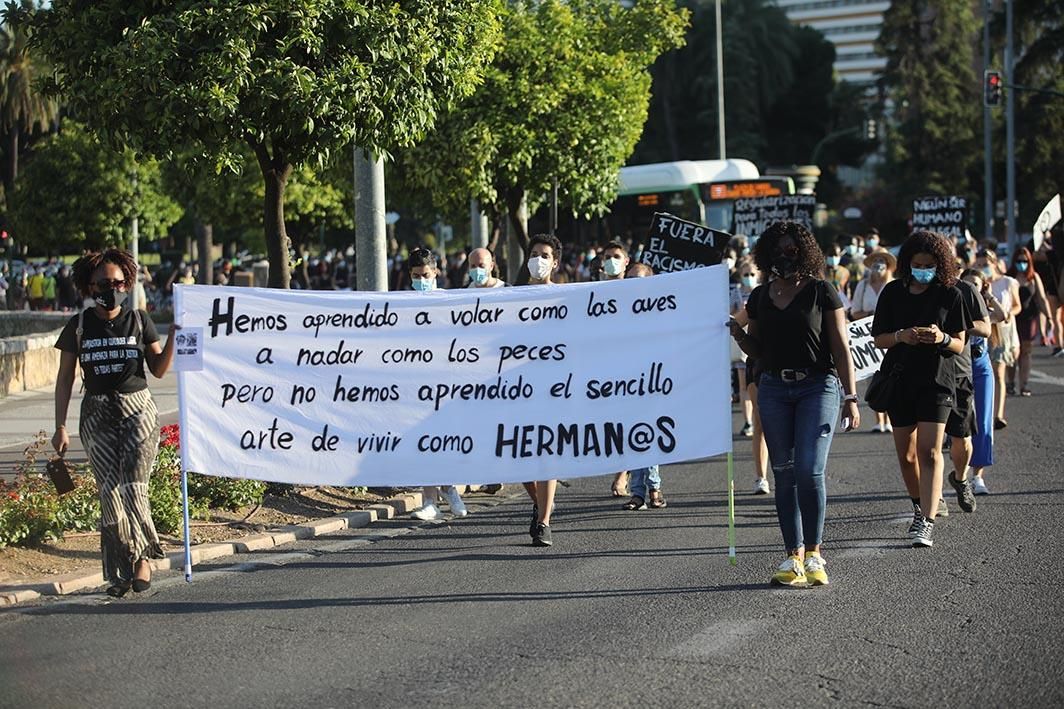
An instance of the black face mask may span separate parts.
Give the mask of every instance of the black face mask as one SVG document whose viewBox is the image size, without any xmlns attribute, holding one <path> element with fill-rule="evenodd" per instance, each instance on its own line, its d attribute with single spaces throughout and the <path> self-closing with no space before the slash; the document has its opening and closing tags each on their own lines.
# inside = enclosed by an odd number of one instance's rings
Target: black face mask
<svg viewBox="0 0 1064 709">
<path fill-rule="evenodd" d="M 797 271 L 798 263 L 797 259 L 782 254 L 774 257 L 772 263 L 772 270 L 779 278 L 788 278 L 794 275 Z"/>
<path fill-rule="evenodd" d="M 110 311 L 115 309 L 123 304 L 128 294 L 123 291 L 117 291 L 110 287 L 109 289 L 101 291 L 95 296 L 95 302 L 106 310 Z"/>
</svg>

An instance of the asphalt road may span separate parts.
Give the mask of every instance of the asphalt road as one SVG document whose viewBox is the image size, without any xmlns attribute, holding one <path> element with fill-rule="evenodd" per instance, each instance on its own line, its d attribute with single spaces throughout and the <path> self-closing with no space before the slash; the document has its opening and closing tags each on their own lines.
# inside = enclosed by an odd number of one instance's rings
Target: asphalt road
<svg viewBox="0 0 1064 709">
<path fill-rule="evenodd" d="M 936 526 L 934 549 L 913 550 L 903 538 L 910 514 L 888 436 L 860 432 L 837 437 L 829 465 L 829 510 L 825 549 L 832 585 L 817 590 L 771 589 L 765 584 L 782 551 L 770 499 L 751 496 L 748 445 L 737 442 L 738 565 L 727 564 L 725 466 L 722 461 L 668 467 L 664 472 L 667 510 L 622 513 L 606 478 L 579 480 L 560 492 L 552 549 L 532 548 L 527 535 L 529 505 L 521 498 L 473 501 L 469 518 L 435 523 L 390 522 L 198 568 L 192 585 L 175 573 L 159 576 L 148 596 L 111 602 L 99 594 L 0 612 L 0 705 L 7 707 L 144 706 L 287 707 L 414 706 L 857 706 L 1064 706 L 1063 649 L 1058 625 L 1064 614 L 1061 515 L 1064 504 L 1064 362 L 1038 355 L 1034 398 L 1009 400 L 1010 427 L 998 436 L 998 463 L 986 477 L 993 492 L 971 516 L 956 509 Z"/>
</svg>

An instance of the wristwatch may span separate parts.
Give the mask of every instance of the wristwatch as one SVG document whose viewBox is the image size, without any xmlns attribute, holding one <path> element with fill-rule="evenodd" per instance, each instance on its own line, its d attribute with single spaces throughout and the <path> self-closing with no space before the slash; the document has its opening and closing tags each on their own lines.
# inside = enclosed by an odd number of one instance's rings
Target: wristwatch
<svg viewBox="0 0 1064 709">
<path fill-rule="evenodd" d="M 857 394 L 848 394 L 843 397 L 843 401 L 846 402 L 852 401 L 853 402 L 858 402 L 859 398 Z"/>
</svg>

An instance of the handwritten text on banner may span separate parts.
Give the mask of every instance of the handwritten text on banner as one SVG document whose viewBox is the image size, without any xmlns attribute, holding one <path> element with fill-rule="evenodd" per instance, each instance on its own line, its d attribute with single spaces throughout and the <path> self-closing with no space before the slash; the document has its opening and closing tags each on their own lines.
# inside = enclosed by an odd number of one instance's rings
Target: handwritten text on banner
<svg viewBox="0 0 1064 709">
<path fill-rule="evenodd" d="M 392 485 L 507 482 L 592 475 L 719 454 L 731 448 L 730 392 L 728 384 L 727 271 L 717 267 L 615 282 L 517 288 L 391 293 L 315 292 L 197 286 L 178 287 L 177 312 L 184 327 L 202 327 L 202 370 L 180 372 L 182 456 L 187 471 L 307 484 Z"/>
</svg>

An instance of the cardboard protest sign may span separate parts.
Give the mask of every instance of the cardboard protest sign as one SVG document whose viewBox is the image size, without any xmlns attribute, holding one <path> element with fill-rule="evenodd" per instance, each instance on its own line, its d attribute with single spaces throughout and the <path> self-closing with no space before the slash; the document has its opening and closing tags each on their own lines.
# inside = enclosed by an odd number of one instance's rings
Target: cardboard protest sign
<svg viewBox="0 0 1064 709">
<path fill-rule="evenodd" d="M 1057 194 L 1048 202 L 1036 220 L 1032 228 L 1033 244 L 1035 250 L 1039 249 L 1044 238 L 1044 234 L 1052 229 L 1056 224 L 1060 222 L 1062 217 L 1061 198 L 1060 194 Z"/>
<path fill-rule="evenodd" d="M 290 291 L 178 285 L 175 308 L 183 328 L 203 328 L 198 341 L 203 367 L 178 373 L 182 461 L 186 471 L 303 484 L 404 486 L 426 484 L 513 482 L 594 475 L 714 455 L 731 450 L 729 361 L 727 269 L 721 266 L 647 278 L 559 286 L 388 293 Z"/>
<path fill-rule="evenodd" d="M 963 236 L 968 223 L 968 214 L 967 199 L 962 196 L 953 195 L 949 196 L 930 196 L 914 199 L 912 225 L 913 230 L 928 230 L 950 235 Z"/>
<path fill-rule="evenodd" d="M 721 263 L 724 250 L 731 238 L 730 234 L 712 229 L 703 225 L 684 220 L 667 213 L 654 213 L 648 236 L 648 242 L 641 256 L 641 262 L 651 267 L 658 273 L 664 273 L 688 270 Z"/>
<path fill-rule="evenodd" d="M 815 195 L 798 194 L 736 199 L 734 203 L 734 212 L 732 233 L 759 237 L 770 224 L 781 221 L 791 221 L 799 223 L 812 230 L 816 201 Z"/>
<path fill-rule="evenodd" d="M 873 317 L 872 316 L 848 323 L 850 343 L 850 350 L 853 361 L 857 381 L 871 377 L 879 368 L 885 352 L 876 347 L 871 332 Z"/>
</svg>

